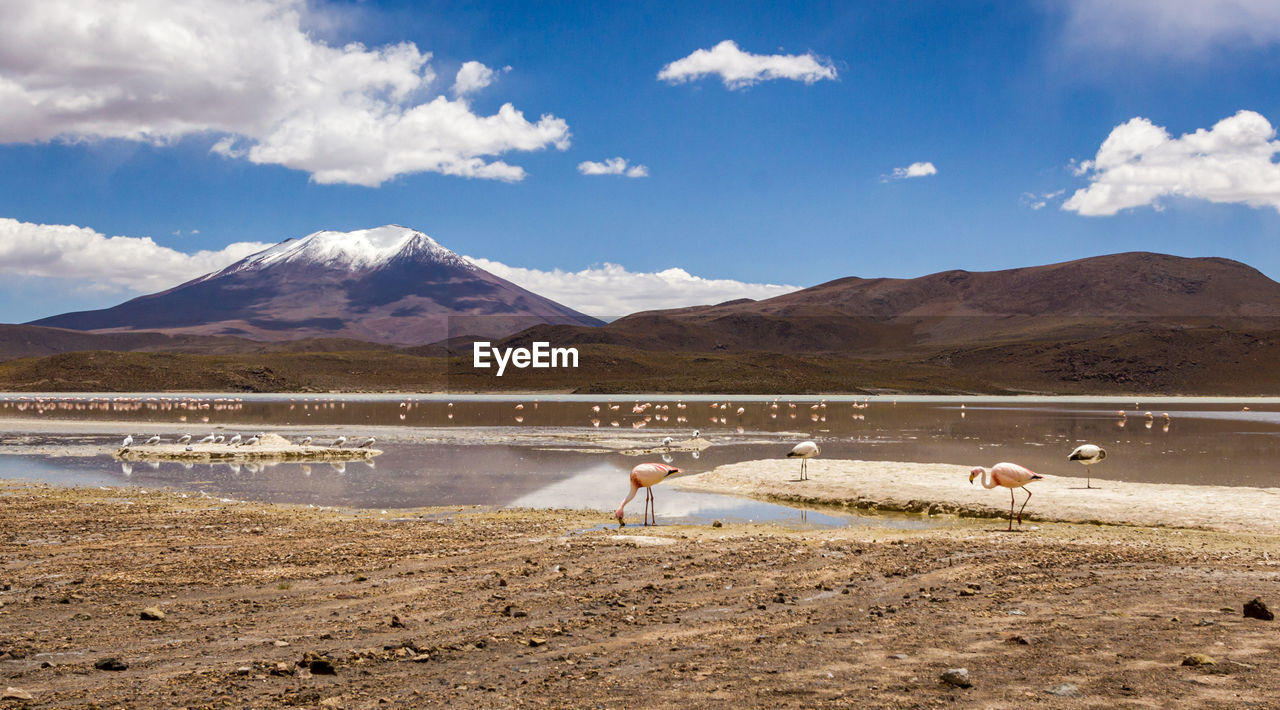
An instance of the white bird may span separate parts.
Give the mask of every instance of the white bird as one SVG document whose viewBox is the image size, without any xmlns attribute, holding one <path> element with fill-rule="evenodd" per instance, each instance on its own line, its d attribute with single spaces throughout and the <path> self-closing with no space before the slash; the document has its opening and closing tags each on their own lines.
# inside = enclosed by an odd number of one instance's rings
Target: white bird
<svg viewBox="0 0 1280 710">
<path fill-rule="evenodd" d="M 797 457 L 801 459 L 801 469 L 800 480 L 807 480 L 807 460 L 820 455 L 820 448 L 814 441 L 805 441 L 796 445 L 787 455 L 788 458 Z"/>
<path fill-rule="evenodd" d="M 370 448 L 376 441 L 375 437 L 371 436 L 361 442 L 358 448 Z"/>
<path fill-rule="evenodd" d="M 229 446 L 238 446 L 242 440 L 242 436 L 238 433 L 233 436 L 227 442 Z"/>
<path fill-rule="evenodd" d="M 301 440 L 300 445 L 303 446 L 307 446 L 311 444 L 313 437 L 307 436 Z"/>
<path fill-rule="evenodd" d="M 335 448 L 343 446 L 348 439 L 344 436 L 340 436 L 334 440 L 330 446 L 331 448 Z"/>
<path fill-rule="evenodd" d="M 187 444 L 192 440 L 192 436 L 189 432 L 178 439 L 178 443 L 183 445 Z"/>
<path fill-rule="evenodd" d="M 1100 462 L 1106 458 L 1107 452 L 1102 448 L 1096 445 L 1088 444 L 1084 444 L 1072 451 L 1068 458 L 1069 461 L 1077 461 L 1086 467 Z M 1091 476 L 1087 476 L 1087 488 L 1092 488 L 1091 483 Z"/>
<path fill-rule="evenodd" d="M 122 442 L 121 447 L 126 449 L 130 447 L 134 442 L 133 436 L 128 434 Z"/>
<path fill-rule="evenodd" d="M 664 438 L 662 441 L 662 446 L 667 448 L 671 447 L 674 441 L 672 437 L 669 436 Z"/>
<path fill-rule="evenodd" d="M 198 443 L 204 444 L 205 443 L 215 443 L 216 438 L 215 434 L 210 434 L 205 437 L 201 439 Z"/>
<path fill-rule="evenodd" d="M 692 438 L 697 439 L 695 438 L 700 438 L 701 434 L 700 430 L 695 429 L 692 433 Z"/>
<path fill-rule="evenodd" d="M 187 445 L 185 448 L 185 451 L 189 452 L 193 451 L 193 447 L 191 445 Z"/>
<path fill-rule="evenodd" d="M 158 435 L 154 435 L 148 439 L 145 443 L 147 445 L 152 445 L 157 444 L 161 441 L 161 437 Z"/>
<path fill-rule="evenodd" d="M 250 446 L 258 444 L 260 440 L 259 436 L 256 435 L 251 437 L 243 443 L 246 446 Z"/>
<path fill-rule="evenodd" d="M 214 439 L 213 443 L 217 444 L 221 444 L 225 440 L 225 436 L 219 433 Z"/>
</svg>

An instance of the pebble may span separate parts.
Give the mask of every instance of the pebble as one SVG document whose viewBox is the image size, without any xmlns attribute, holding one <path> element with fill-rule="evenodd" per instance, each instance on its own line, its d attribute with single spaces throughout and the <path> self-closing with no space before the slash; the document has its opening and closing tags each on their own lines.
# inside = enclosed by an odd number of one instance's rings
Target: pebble
<svg viewBox="0 0 1280 710">
<path fill-rule="evenodd" d="M 889 659 L 900 660 L 906 660 L 910 657 L 904 653 L 896 653 L 888 656 Z"/>
<path fill-rule="evenodd" d="M 1044 692 L 1051 695 L 1061 697 L 1080 697 L 1082 694 L 1079 688 L 1073 684 L 1067 683 L 1063 683 L 1044 690 Z"/>
<path fill-rule="evenodd" d="M 506 605 L 502 612 L 505 616 L 514 617 L 527 617 L 527 612 L 512 605 Z"/>
<path fill-rule="evenodd" d="M 1269 621 L 1274 620 L 1274 614 L 1262 600 L 1259 596 L 1246 603 L 1243 608 L 1243 615 L 1247 618 L 1252 618 Z"/>
<path fill-rule="evenodd" d="M 323 659 L 314 659 L 309 664 L 308 668 L 313 675 L 336 675 L 336 670 L 330 661 Z"/>
<path fill-rule="evenodd" d="M 531 647 L 538 647 L 542 646 L 546 644 L 546 640 L 538 637 L 532 637 L 528 639 L 527 645 Z"/>
<path fill-rule="evenodd" d="M 1186 666 L 1207 666 L 1216 665 L 1216 660 L 1208 655 L 1198 653 L 1189 655 L 1182 660 L 1181 665 Z"/>
<path fill-rule="evenodd" d="M 719 528 L 723 527 L 723 523 L 719 520 L 714 520 L 711 526 L 714 528 Z"/>
<path fill-rule="evenodd" d="M 939 676 L 942 681 L 953 686 L 961 688 L 971 688 L 972 684 L 968 668 L 952 668 L 945 671 Z"/>
<path fill-rule="evenodd" d="M 163 621 L 165 617 L 165 613 L 156 606 L 143 608 L 139 615 L 141 620 L 159 621 Z"/>
<path fill-rule="evenodd" d="M 1005 643 L 1017 645 L 1031 645 L 1031 640 L 1023 635 L 1014 635 L 1005 639 Z"/>
<path fill-rule="evenodd" d="M 33 700 L 34 696 L 30 692 L 20 688 L 9 686 L 0 697 L 0 699 L 27 700 Z"/>
<path fill-rule="evenodd" d="M 109 657 L 98 660 L 94 663 L 94 667 L 99 670 L 116 671 L 123 671 L 129 668 L 127 664 L 114 657 Z"/>
</svg>

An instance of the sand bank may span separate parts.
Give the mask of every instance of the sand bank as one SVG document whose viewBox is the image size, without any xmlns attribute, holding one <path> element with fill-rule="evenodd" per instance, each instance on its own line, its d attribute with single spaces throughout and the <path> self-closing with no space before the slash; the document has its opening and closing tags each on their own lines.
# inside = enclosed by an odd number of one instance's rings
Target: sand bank
<svg viewBox="0 0 1280 710">
<path fill-rule="evenodd" d="M 256 444 L 232 446 L 225 443 L 216 444 L 210 443 L 138 445 L 119 449 L 112 454 L 115 459 L 127 461 L 250 461 L 259 460 L 282 461 L 340 461 L 368 459 L 381 454 L 381 450 L 369 448 L 344 448 L 295 444 L 278 435 L 266 434 Z"/>
<path fill-rule="evenodd" d="M 732 494 L 756 498 L 910 512 L 947 513 L 972 516 L 1008 516 L 1009 489 L 984 489 L 979 482 L 968 483 L 970 467 L 946 464 L 816 459 L 808 462 L 808 481 L 798 481 L 799 462 L 782 459 L 749 461 L 717 467 L 710 472 L 673 479 L 670 484 L 685 490 Z M 1234 532 L 1280 533 L 1280 488 L 1266 488 L 1139 483 L 1093 478 L 1094 489 L 1085 489 L 1085 479 L 1048 476 L 1029 485 L 1033 495 L 1023 517 L 1036 520 L 1207 529 Z M 1015 491 L 1018 507 L 1026 494 Z"/>
</svg>

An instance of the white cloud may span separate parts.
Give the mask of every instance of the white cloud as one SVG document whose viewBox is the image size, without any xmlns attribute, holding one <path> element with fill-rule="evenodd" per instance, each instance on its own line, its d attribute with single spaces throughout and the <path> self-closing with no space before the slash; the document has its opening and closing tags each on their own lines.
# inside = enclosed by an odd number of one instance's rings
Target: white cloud
<svg viewBox="0 0 1280 710">
<path fill-rule="evenodd" d="M 895 168 L 891 176 L 894 179 L 902 179 L 922 177 L 936 175 L 938 171 L 932 162 L 915 162 L 908 166 Z"/>
<path fill-rule="evenodd" d="M 1145 206 L 1161 209 L 1159 199 L 1168 196 L 1201 199 L 1217 203 L 1237 203 L 1280 210 L 1280 166 L 1272 160 L 1280 150 L 1275 130 L 1266 118 L 1255 112 L 1243 110 L 1211 127 L 1174 138 L 1163 128 L 1139 116 L 1115 128 L 1101 146 L 1094 159 L 1080 162 L 1075 174 L 1089 176 L 1090 186 L 1078 190 L 1062 205 L 1062 209 L 1089 216 L 1112 215 L 1124 209 Z"/>
<path fill-rule="evenodd" d="M 575 272 L 558 270 L 544 271 L 510 266 L 483 258 L 466 257 L 478 266 L 523 287 L 585 313 L 606 318 L 617 317 L 644 310 L 673 308 L 717 303 L 742 298 L 764 299 L 799 290 L 799 286 L 750 283 L 726 279 L 707 279 L 695 276 L 682 269 L 672 268 L 657 272 L 630 272 L 621 266 L 609 263 Z"/>
<path fill-rule="evenodd" d="M 648 177 L 649 173 L 647 166 L 641 165 L 634 165 L 628 166 L 628 161 L 620 157 L 615 157 L 602 162 L 587 161 L 581 162 L 578 166 L 578 171 L 584 175 L 624 175 L 631 178 Z"/>
<path fill-rule="evenodd" d="M 1264 45 L 1280 40 L 1280 4 L 1274 0 L 1056 0 L 1066 11 L 1066 37 L 1069 43 L 1078 46 L 1140 51 L 1168 55 L 1197 55 L 1211 48 L 1233 48 Z"/>
<path fill-rule="evenodd" d="M 53 225 L 28 223 L 0 217 L 0 275 L 68 280 L 83 288 L 102 291 L 144 293 L 162 290 L 225 266 L 272 245 L 255 242 L 237 242 L 217 251 L 201 251 L 189 254 L 158 245 L 149 237 L 106 236 L 91 229 L 70 225 Z"/>
<path fill-rule="evenodd" d="M 316 182 L 374 186 L 400 175 L 423 172 L 514 181 L 525 177 L 524 169 L 493 158 L 511 152 L 568 147 L 570 135 L 566 121 L 547 114 L 532 123 L 509 103 L 490 116 L 474 114 L 463 95 L 451 100 L 430 90 L 436 78 L 428 63 L 432 55 L 407 42 L 370 48 L 354 42 L 340 47 L 319 42 L 305 31 L 318 14 L 303 0 L 44 0 L 0 3 L 0 143 L 114 138 L 162 145 L 195 134 L 222 135 L 212 149 L 224 156 L 307 171 Z M 481 74 L 464 66 L 468 91 L 476 88 Z"/>
<path fill-rule="evenodd" d="M 724 40 L 710 50 L 698 49 L 688 56 L 668 64 L 659 72 L 658 78 L 673 84 L 684 83 L 712 75 L 719 75 L 727 88 L 734 89 L 748 87 L 761 81 L 779 79 L 790 79 L 812 84 L 820 80 L 837 78 L 837 72 L 832 63 L 809 52 L 803 55 L 758 55 L 742 51 L 733 40 Z"/>
<path fill-rule="evenodd" d="M 490 85 L 495 78 L 496 73 L 484 64 L 476 61 L 467 61 L 461 67 L 456 75 L 452 90 L 455 96 L 463 96 L 473 93 Z"/>
<path fill-rule="evenodd" d="M 1065 193 L 1065 189 L 1058 189 L 1060 190 L 1042 193 L 1024 192 L 1020 197 L 1020 202 L 1034 210 L 1039 210 L 1047 206 L 1049 202 L 1058 199 Z"/>
</svg>

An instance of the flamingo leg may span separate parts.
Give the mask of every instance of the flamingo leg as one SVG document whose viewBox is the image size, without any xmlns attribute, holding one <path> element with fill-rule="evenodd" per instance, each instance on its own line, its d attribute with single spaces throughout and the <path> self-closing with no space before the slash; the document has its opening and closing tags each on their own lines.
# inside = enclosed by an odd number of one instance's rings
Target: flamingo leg
<svg viewBox="0 0 1280 710">
<path fill-rule="evenodd" d="M 656 504 L 653 497 L 652 488 L 648 488 L 648 493 L 650 505 L 651 516 L 652 524 L 656 527 Z"/>
<path fill-rule="evenodd" d="M 1011 501 L 1011 505 L 1009 517 L 1009 524 L 1008 531 L 1013 531 L 1014 506 L 1015 501 L 1014 498 L 1014 493 L 1012 488 L 1010 488 Z M 1019 521 L 1020 524 L 1020 518 Z"/>
<path fill-rule="evenodd" d="M 1087 488 L 1092 488 L 1091 483 L 1091 474 L 1087 474 Z"/>
<path fill-rule="evenodd" d="M 1027 503 L 1032 495 L 1029 489 L 1023 488 L 1027 493 L 1027 497 L 1024 501 L 1023 507 L 1019 509 L 1018 518 L 1019 525 L 1021 522 L 1021 517 Z M 1012 494 L 1012 488 L 1011 490 L 1011 496 Z"/>
</svg>

